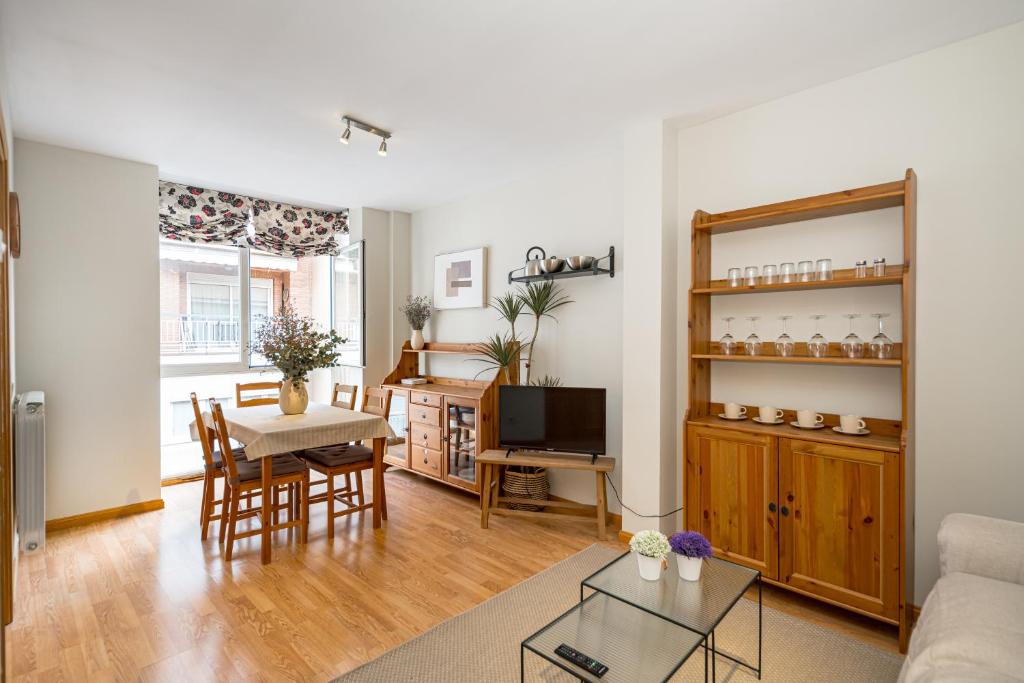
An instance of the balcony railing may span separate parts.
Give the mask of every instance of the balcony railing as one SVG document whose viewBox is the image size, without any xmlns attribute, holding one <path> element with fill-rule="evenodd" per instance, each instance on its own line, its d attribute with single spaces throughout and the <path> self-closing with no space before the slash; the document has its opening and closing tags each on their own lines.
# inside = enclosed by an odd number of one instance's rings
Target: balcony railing
<svg viewBox="0 0 1024 683">
<path fill-rule="evenodd" d="M 238 320 L 209 320 L 196 318 L 184 314 L 177 319 L 161 319 L 160 344 L 162 354 L 203 354 L 237 352 L 241 345 L 241 326 Z"/>
</svg>

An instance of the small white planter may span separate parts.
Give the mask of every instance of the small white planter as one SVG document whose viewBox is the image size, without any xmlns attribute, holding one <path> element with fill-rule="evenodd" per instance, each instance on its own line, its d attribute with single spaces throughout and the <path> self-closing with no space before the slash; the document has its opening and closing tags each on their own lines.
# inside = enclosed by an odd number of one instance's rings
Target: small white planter
<svg viewBox="0 0 1024 683">
<path fill-rule="evenodd" d="M 692 558 L 677 554 L 676 557 L 679 575 L 682 580 L 691 581 L 699 581 L 701 572 L 703 564 L 703 558 Z"/>
<path fill-rule="evenodd" d="M 663 558 L 647 557 L 636 552 L 640 576 L 645 580 L 652 581 L 656 581 L 661 579 Z"/>
<path fill-rule="evenodd" d="M 421 350 L 424 345 L 424 340 L 422 330 L 412 330 L 410 343 L 412 350 Z"/>
</svg>

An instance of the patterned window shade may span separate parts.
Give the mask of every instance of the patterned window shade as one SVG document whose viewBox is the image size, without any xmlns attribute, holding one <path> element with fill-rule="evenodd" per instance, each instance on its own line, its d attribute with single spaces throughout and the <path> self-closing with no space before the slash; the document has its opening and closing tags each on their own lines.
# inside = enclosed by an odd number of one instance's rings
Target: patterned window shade
<svg viewBox="0 0 1024 683">
<path fill-rule="evenodd" d="M 279 255 L 294 257 L 321 255 L 338 255 L 340 248 L 335 235 L 348 233 L 348 210 L 320 210 L 254 199 L 253 204 L 253 221 L 255 233 L 248 241 L 253 248 Z"/>
<path fill-rule="evenodd" d="M 159 229 L 161 234 L 168 239 L 197 243 L 210 243 L 240 245 L 245 243 L 246 236 L 253 200 L 245 196 L 164 181 L 159 182 Z"/>
</svg>

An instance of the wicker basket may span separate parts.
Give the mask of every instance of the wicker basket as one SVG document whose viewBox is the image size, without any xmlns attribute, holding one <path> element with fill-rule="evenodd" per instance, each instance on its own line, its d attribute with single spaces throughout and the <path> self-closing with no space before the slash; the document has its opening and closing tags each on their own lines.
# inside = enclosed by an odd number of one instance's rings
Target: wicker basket
<svg viewBox="0 0 1024 683">
<path fill-rule="evenodd" d="M 502 488 L 506 496 L 546 500 L 548 497 L 550 488 L 545 469 L 541 468 L 537 473 L 517 471 L 511 468 L 506 468 Z M 544 506 L 524 504 L 515 504 L 509 503 L 507 508 L 515 510 L 538 511 L 543 510 Z"/>
</svg>

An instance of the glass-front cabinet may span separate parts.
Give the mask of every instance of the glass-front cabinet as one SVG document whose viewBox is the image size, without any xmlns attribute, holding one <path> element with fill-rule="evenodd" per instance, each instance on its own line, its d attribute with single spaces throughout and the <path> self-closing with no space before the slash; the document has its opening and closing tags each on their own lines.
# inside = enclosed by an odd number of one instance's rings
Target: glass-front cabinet
<svg viewBox="0 0 1024 683">
<path fill-rule="evenodd" d="M 386 463 L 408 468 L 408 458 L 409 450 L 408 446 L 409 424 L 410 417 L 409 412 L 409 392 L 407 391 L 393 389 L 388 420 L 397 437 L 388 439 L 388 446 L 384 458 Z"/>
<path fill-rule="evenodd" d="M 477 470 L 476 457 L 478 452 L 477 427 L 477 402 L 470 399 L 448 396 L 445 402 L 446 408 L 446 480 L 451 483 L 477 491 Z"/>
</svg>

